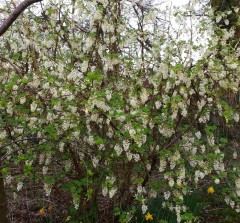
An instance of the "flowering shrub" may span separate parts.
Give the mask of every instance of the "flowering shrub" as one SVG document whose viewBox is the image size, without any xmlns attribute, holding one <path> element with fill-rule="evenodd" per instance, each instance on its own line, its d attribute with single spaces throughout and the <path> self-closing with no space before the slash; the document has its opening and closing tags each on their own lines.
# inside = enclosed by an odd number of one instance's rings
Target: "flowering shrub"
<svg viewBox="0 0 240 223">
<path fill-rule="evenodd" d="M 239 106 L 228 102 L 226 94 L 238 95 L 239 87 L 239 61 L 240 51 L 237 43 L 234 49 L 229 43 L 229 39 L 234 35 L 234 28 L 229 31 L 219 28 L 215 32 L 204 19 L 200 19 L 193 28 L 185 20 L 185 14 L 198 8 L 196 1 L 192 1 L 184 11 L 176 9 L 175 15 L 180 31 L 166 22 L 160 22 L 168 19 L 168 10 L 162 10 L 154 2 L 146 1 L 95 0 L 63 1 L 58 2 L 49 0 L 41 7 L 31 7 L 1 39 L 0 98 L 0 145 L 2 153 L 1 159 L 4 164 L 2 171 L 8 184 L 17 180 L 17 191 L 21 191 L 26 179 L 42 181 L 46 196 L 50 196 L 54 186 L 59 185 L 71 194 L 74 207 L 80 214 L 82 210 L 89 210 L 100 196 L 112 201 L 113 208 L 120 208 L 117 214 L 122 222 L 128 222 L 134 214 L 134 207 L 141 206 L 147 220 L 153 219 L 148 208 L 148 199 L 160 194 L 164 201 L 162 205 L 176 213 L 178 223 L 188 210 L 183 197 L 204 182 L 223 184 L 226 203 L 239 212 L 240 181 L 238 167 L 235 162 L 227 163 L 225 159 L 228 142 L 219 132 L 218 120 L 222 119 L 230 126 L 239 121 Z M 12 176 L 13 167 L 19 167 L 19 175 Z M 214 188 L 210 187 L 207 193 L 214 193 Z M 207 32 L 208 38 L 200 40 Z M 234 152 L 236 161 L 239 154 Z M 213 15 L 209 9 L 206 13 Z"/>
</svg>

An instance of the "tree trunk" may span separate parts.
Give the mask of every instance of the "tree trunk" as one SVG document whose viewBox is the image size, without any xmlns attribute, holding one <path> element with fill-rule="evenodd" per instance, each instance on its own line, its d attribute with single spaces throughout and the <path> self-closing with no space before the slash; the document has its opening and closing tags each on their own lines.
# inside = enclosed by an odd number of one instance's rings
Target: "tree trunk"
<svg viewBox="0 0 240 223">
<path fill-rule="evenodd" d="M 5 189 L 3 175 L 1 171 L 0 172 L 0 223 L 10 223 L 10 222 L 7 217 L 8 211 L 7 201 Z"/>
</svg>

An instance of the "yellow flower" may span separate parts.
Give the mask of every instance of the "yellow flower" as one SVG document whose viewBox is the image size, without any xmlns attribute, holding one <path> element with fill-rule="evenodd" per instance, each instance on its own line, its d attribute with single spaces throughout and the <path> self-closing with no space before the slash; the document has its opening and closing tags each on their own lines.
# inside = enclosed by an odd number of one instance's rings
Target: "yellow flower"
<svg viewBox="0 0 240 223">
<path fill-rule="evenodd" d="M 213 194 L 215 191 L 213 187 L 211 187 L 213 186 L 209 187 L 207 191 L 209 194 Z"/>
<path fill-rule="evenodd" d="M 40 215 L 44 215 L 45 214 L 45 210 L 44 207 L 40 209 L 39 212 Z"/>
<path fill-rule="evenodd" d="M 148 212 L 145 216 L 146 221 L 151 220 L 153 220 L 153 216 Z"/>
</svg>

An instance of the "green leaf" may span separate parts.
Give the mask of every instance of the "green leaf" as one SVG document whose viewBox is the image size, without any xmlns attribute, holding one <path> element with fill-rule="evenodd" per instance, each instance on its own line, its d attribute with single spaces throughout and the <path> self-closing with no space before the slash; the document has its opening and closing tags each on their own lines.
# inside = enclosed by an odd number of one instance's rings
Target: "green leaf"
<svg viewBox="0 0 240 223">
<path fill-rule="evenodd" d="M 87 195 L 88 199 L 91 199 L 93 193 L 93 189 L 91 188 L 87 190 Z"/>
<path fill-rule="evenodd" d="M 28 80 L 25 76 L 22 80 L 23 85 L 24 84 L 27 84 L 28 82 Z"/>
<path fill-rule="evenodd" d="M 97 81 L 97 82 L 101 81 L 102 77 L 102 75 L 98 72 L 89 72 L 86 77 L 87 80 L 93 81 Z"/>
<path fill-rule="evenodd" d="M 87 178 L 83 178 L 82 180 L 81 178 L 81 183 L 82 185 L 87 186 L 88 182 L 88 179 Z"/>
<path fill-rule="evenodd" d="M 30 174 L 31 172 L 31 165 L 27 164 L 25 164 L 24 167 L 24 174 Z"/>
<path fill-rule="evenodd" d="M 43 181 L 43 182 L 47 184 L 52 185 L 55 183 L 55 179 L 54 178 L 50 176 L 46 176 Z"/>
</svg>

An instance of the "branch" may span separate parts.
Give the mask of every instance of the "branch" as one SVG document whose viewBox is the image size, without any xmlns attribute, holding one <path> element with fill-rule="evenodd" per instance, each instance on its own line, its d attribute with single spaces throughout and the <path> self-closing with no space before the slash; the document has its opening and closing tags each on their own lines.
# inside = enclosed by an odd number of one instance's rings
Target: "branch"
<svg viewBox="0 0 240 223">
<path fill-rule="evenodd" d="M 17 66 L 10 61 L 10 59 L 6 58 L 1 55 L 0 54 L 0 58 L 3 60 L 7 61 L 17 72 L 20 76 L 23 76 L 23 74 L 18 66 Z"/>
<path fill-rule="evenodd" d="M 40 2 L 43 0 L 25 0 L 19 4 L 13 11 L 9 16 L 0 26 L 0 36 L 2 36 L 9 28 L 13 23 L 26 8 L 35 3 Z"/>
</svg>

